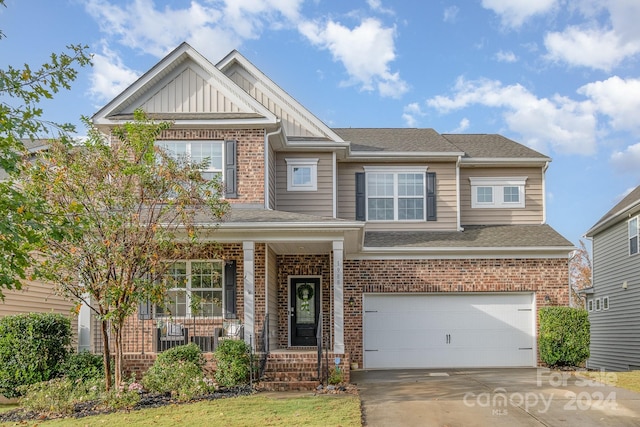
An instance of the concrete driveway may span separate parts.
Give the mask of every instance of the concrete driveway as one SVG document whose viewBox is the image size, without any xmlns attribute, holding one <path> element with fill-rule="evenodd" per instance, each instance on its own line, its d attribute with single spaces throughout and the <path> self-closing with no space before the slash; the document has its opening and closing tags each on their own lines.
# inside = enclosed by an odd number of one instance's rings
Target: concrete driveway
<svg viewBox="0 0 640 427">
<path fill-rule="evenodd" d="M 640 426 L 640 394 L 573 376 L 570 372 L 551 371 L 543 368 L 507 369 L 401 370 L 391 370 L 351 371 L 351 382 L 359 387 L 366 426 L 437 426 L 441 427 L 474 426 L 616 426 Z M 613 372 L 600 375 L 615 375 Z"/>
</svg>

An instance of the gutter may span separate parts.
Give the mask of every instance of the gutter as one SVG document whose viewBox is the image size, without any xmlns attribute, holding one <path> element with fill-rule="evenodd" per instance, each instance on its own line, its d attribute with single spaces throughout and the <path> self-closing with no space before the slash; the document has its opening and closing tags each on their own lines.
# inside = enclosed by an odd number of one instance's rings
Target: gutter
<svg viewBox="0 0 640 427">
<path fill-rule="evenodd" d="M 270 195 L 269 184 L 269 139 L 270 137 L 282 132 L 282 126 L 281 123 L 277 130 L 269 133 L 266 133 L 264 139 L 264 185 L 264 209 L 270 210 L 269 204 L 270 200 L 269 195 Z"/>
</svg>

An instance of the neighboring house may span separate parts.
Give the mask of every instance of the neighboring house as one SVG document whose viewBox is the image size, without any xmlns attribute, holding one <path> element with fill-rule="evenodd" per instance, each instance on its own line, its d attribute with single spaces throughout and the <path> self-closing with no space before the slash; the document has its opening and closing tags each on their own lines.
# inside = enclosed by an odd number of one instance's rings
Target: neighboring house
<svg viewBox="0 0 640 427">
<path fill-rule="evenodd" d="M 640 312 L 638 305 L 640 300 L 640 187 L 639 185 L 600 219 L 585 235 L 592 240 L 593 279 L 591 288 L 584 290 L 591 328 L 590 356 L 586 365 L 591 368 L 614 370 L 627 370 L 640 369 Z"/>
<path fill-rule="evenodd" d="M 0 301 L 0 317 L 35 312 L 58 313 L 70 318 L 72 327 L 73 334 L 72 338 L 74 347 L 78 343 L 77 332 L 77 326 L 78 324 L 76 316 L 73 312 L 75 304 L 56 294 L 52 285 L 39 281 L 25 281 L 21 290 L 1 290 L 5 296 L 4 301 Z M 23 140 L 24 148 L 32 155 L 43 151 L 48 148 L 48 140 L 42 139 L 35 140 Z M 0 168 L 0 180 L 8 179 L 5 171 Z"/>
<path fill-rule="evenodd" d="M 306 364 L 320 333 L 331 354 L 346 366 L 351 362 L 365 368 L 425 368 L 537 366 L 537 308 L 568 303 L 568 255 L 574 246 L 545 223 L 545 174 L 551 158 L 499 135 L 442 135 L 431 129 L 330 128 L 234 50 L 215 66 L 187 44 L 181 45 L 93 116 L 94 123 L 107 134 L 111 127 L 132 119 L 134 110 L 140 108 L 156 119 L 173 120 L 174 126 L 162 134 L 158 143 L 175 152 L 211 160 L 204 173 L 222 175 L 232 210 L 210 238 L 222 246 L 177 265 L 171 274 L 186 281 L 186 287 L 171 292 L 173 316 L 189 326 L 191 297 L 202 296 L 201 287 L 205 276 L 214 302 L 203 310 L 211 316 L 235 317 L 243 323 L 245 340 L 257 343 L 268 337 L 269 364 Z M 127 356 L 138 369 L 147 363 L 154 339 L 146 339 L 140 355 Z M 152 307 L 140 315 L 164 329 L 165 313 Z M 208 333 L 195 323 L 186 334 L 197 337 Z M 138 329 L 132 329 L 128 341 L 140 341 Z"/>
</svg>

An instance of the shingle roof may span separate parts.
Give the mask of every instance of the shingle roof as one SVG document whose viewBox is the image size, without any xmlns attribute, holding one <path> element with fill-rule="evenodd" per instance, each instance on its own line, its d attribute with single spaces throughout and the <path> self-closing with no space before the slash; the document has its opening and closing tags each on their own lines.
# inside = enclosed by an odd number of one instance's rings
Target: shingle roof
<svg viewBox="0 0 640 427">
<path fill-rule="evenodd" d="M 587 235 L 591 235 L 592 232 L 601 225 L 606 222 L 612 219 L 624 209 L 640 205 L 640 184 L 626 196 L 597 221 L 595 225 L 587 232 Z"/>
<path fill-rule="evenodd" d="M 495 134 L 443 134 L 442 136 L 461 150 L 466 153 L 466 157 L 475 158 L 538 158 L 543 159 L 548 157 L 534 150 L 501 135 Z"/>
<path fill-rule="evenodd" d="M 401 128 L 334 128 L 332 130 L 345 140 L 351 142 L 351 148 L 352 152 L 373 152 L 377 151 L 396 152 L 442 152 L 447 153 L 462 151 L 448 141 L 433 129 Z"/>
<path fill-rule="evenodd" d="M 364 247 L 416 248 L 423 247 L 452 248 L 507 248 L 511 247 L 518 248 L 553 247 L 563 248 L 572 247 L 574 245 L 548 225 L 506 225 L 484 226 L 466 226 L 462 232 L 456 231 L 369 231 L 365 233 Z"/>
<path fill-rule="evenodd" d="M 273 210 L 269 210 L 262 208 L 239 208 L 232 205 L 220 223 L 237 224 L 258 223 L 273 224 L 282 223 L 293 224 L 298 223 L 302 224 L 315 223 L 333 223 L 338 224 L 350 222 L 346 220 L 327 217 L 304 214 Z M 218 221 L 206 212 L 202 211 L 197 214 L 196 223 L 203 224 L 208 224 L 217 223 Z"/>
</svg>

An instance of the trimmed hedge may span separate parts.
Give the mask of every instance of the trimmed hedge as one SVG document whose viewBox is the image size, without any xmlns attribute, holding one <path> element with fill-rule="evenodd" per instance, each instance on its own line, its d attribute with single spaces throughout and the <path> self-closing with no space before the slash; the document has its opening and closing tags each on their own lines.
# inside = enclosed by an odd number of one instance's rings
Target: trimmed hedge
<svg viewBox="0 0 640 427">
<path fill-rule="evenodd" d="M 225 387 L 231 387 L 243 385 L 248 383 L 251 368 L 250 363 L 250 347 L 242 340 L 223 340 L 214 353 L 214 357 L 216 361 L 216 366 L 215 379 L 220 386 Z"/>
<path fill-rule="evenodd" d="M 544 307 L 539 310 L 539 337 L 538 341 L 540 358 L 542 362 L 552 367 L 559 366 L 580 366 L 586 361 L 590 354 L 589 350 L 590 340 L 590 325 L 587 310 L 569 307 Z"/>
<path fill-rule="evenodd" d="M 0 318 L 0 393 L 8 398 L 21 396 L 16 387 L 50 380 L 60 374 L 64 362 L 68 354 L 71 341 L 71 327 L 69 319 L 60 314 L 46 313 L 31 313 Z"/>
</svg>

